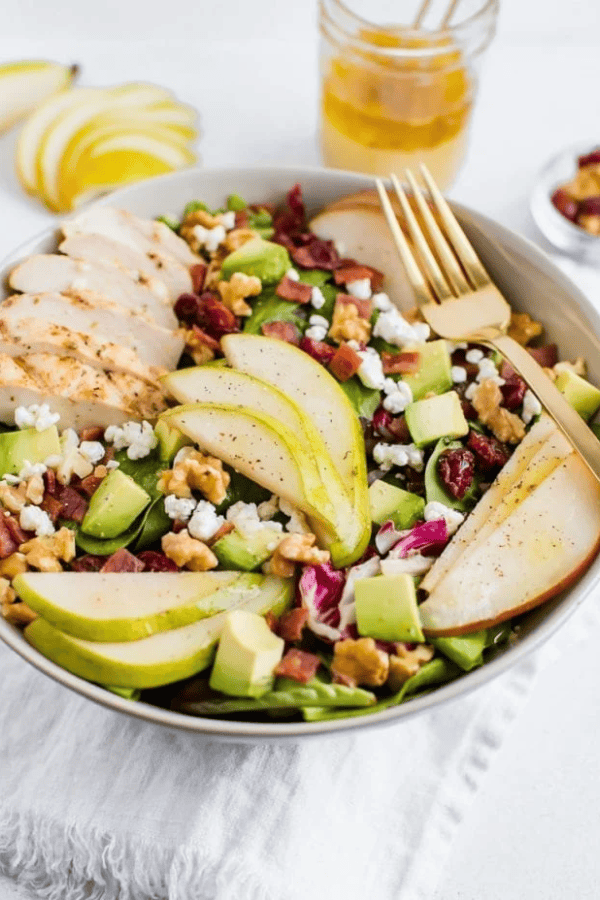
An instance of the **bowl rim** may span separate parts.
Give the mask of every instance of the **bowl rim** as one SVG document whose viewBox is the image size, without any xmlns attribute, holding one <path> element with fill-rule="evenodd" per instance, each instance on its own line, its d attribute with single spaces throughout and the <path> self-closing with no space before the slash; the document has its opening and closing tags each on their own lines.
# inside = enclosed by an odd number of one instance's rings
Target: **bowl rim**
<svg viewBox="0 0 600 900">
<path fill-rule="evenodd" d="M 545 643 L 566 621 L 583 602 L 600 579 L 600 556 L 543 621 L 503 653 L 479 668 L 463 674 L 453 681 L 436 687 L 432 692 L 403 704 L 367 715 L 320 722 L 256 722 L 194 716 L 166 709 L 140 701 L 132 702 L 67 671 L 44 656 L 26 641 L 21 631 L 0 617 L 0 639 L 25 660 L 54 681 L 108 709 L 157 725 L 178 729 L 204 738 L 237 742 L 265 742 L 286 739 L 294 741 L 311 737 L 333 736 L 366 728 L 391 726 L 469 694 L 506 672 Z M 182 179 L 236 177 L 241 179 L 272 174 L 302 182 L 302 178 L 319 177 L 333 180 L 338 186 L 343 197 L 344 185 L 355 187 L 362 178 L 364 187 L 372 186 L 372 176 L 316 166 L 288 165 L 270 166 L 230 166 L 209 168 L 193 167 L 135 183 L 103 197 L 87 207 L 118 204 L 126 206 L 128 197 L 157 184 L 168 184 Z M 598 311 L 582 292 L 553 262 L 544 251 L 528 239 L 478 212 L 452 201 L 451 206 L 460 218 L 467 218 L 484 230 L 489 226 L 499 233 L 503 244 L 526 252 L 529 261 L 550 271 L 553 281 L 561 285 L 582 312 L 593 320 Z M 51 225 L 19 245 L 0 262 L 1 271 L 16 263 L 41 243 L 54 237 L 58 226 Z"/>
</svg>

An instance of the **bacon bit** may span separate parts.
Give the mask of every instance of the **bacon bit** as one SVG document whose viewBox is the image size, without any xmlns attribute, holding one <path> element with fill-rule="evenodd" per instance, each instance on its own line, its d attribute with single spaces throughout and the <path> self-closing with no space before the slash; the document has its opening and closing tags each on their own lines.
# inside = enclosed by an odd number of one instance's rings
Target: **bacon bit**
<svg viewBox="0 0 600 900">
<path fill-rule="evenodd" d="M 81 441 L 102 441 L 104 437 L 104 428 L 100 426 L 83 428 L 79 436 Z"/>
<path fill-rule="evenodd" d="M 278 634 L 277 628 L 278 626 L 278 619 L 270 609 L 265 615 L 265 620 L 269 628 L 274 634 Z"/>
<path fill-rule="evenodd" d="M 224 522 L 213 536 L 208 540 L 206 542 L 208 546 L 212 546 L 219 540 L 226 535 L 230 533 L 235 530 L 235 526 L 233 522 Z"/>
<path fill-rule="evenodd" d="M 420 353 L 415 351 L 407 351 L 399 353 L 393 353 L 384 351 L 381 353 L 382 365 L 384 374 L 411 374 L 417 371 L 420 365 Z"/>
<path fill-rule="evenodd" d="M 373 305 L 371 300 L 362 300 L 347 294 L 340 294 L 342 293 L 336 295 L 336 304 L 347 305 L 351 304 L 355 306 L 360 317 L 367 320 L 371 317 L 373 310 Z"/>
<path fill-rule="evenodd" d="M 137 558 L 143 565 L 144 571 L 151 572 L 175 572 L 179 571 L 177 566 L 174 561 L 169 558 L 162 552 L 147 550 L 137 554 Z"/>
<path fill-rule="evenodd" d="M 197 325 L 193 324 L 191 329 L 193 336 L 192 342 L 188 340 L 189 346 L 197 346 L 199 345 L 208 347 L 212 351 L 216 352 L 220 351 L 220 344 L 218 340 L 207 333 Z"/>
<path fill-rule="evenodd" d="M 304 304 L 310 302 L 312 295 L 312 289 L 311 285 L 298 281 L 292 279 L 285 275 L 278 285 L 275 292 L 277 296 L 285 300 Z"/>
<path fill-rule="evenodd" d="M 551 344 L 538 347 L 528 347 L 526 348 L 529 353 L 538 363 L 542 368 L 552 368 L 558 361 L 558 349 L 556 344 Z M 505 360 L 503 360 L 500 369 L 500 374 L 506 381 L 517 374 L 513 367 Z"/>
<path fill-rule="evenodd" d="M 0 559 L 5 559 L 17 551 L 19 546 L 19 542 L 15 541 L 8 526 L 8 521 L 10 517 L 0 516 Z"/>
<path fill-rule="evenodd" d="M 301 639 L 303 630 L 309 616 L 308 608 L 300 607 L 295 607 L 282 615 L 278 623 L 276 632 L 285 642 L 294 642 Z"/>
<path fill-rule="evenodd" d="M 290 648 L 274 670 L 275 675 L 289 678 L 304 684 L 314 677 L 320 664 L 320 660 L 317 655 L 294 648 Z"/>
<path fill-rule="evenodd" d="M 46 489 L 40 508 L 48 514 L 52 522 L 56 522 L 62 510 L 62 503 L 58 500 Z"/>
<path fill-rule="evenodd" d="M 102 459 L 99 464 L 106 466 L 107 463 L 115 459 L 115 452 L 114 447 L 108 446 L 105 451 L 104 457 Z"/>
<path fill-rule="evenodd" d="M 30 533 L 26 532 L 21 528 L 17 519 L 13 516 L 4 517 L 4 524 L 8 530 L 12 539 L 17 545 L 17 547 L 24 543 L 29 539 Z"/>
<path fill-rule="evenodd" d="M 276 338 L 292 344 L 298 346 L 300 342 L 300 331 L 292 322 L 274 321 L 272 322 L 264 323 L 261 327 L 262 334 L 266 336 Z"/>
<path fill-rule="evenodd" d="M 336 351 L 329 365 L 330 370 L 340 382 L 344 382 L 356 374 L 362 363 L 362 359 L 355 350 L 346 343 L 342 343 Z"/>
<path fill-rule="evenodd" d="M 335 270 L 339 264 L 339 257 L 332 241 L 326 241 L 318 240 L 312 240 L 310 244 L 297 248 L 291 252 L 292 258 L 296 264 L 302 268 L 317 268 L 329 271 Z"/>
<path fill-rule="evenodd" d="M 70 564 L 71 570 L 78 572 L 97 572 L 101 570 L 106 561 L 106 557 L 96 555 L 88 554 L 72 560 Z"/>
<path fill-rule="evenodd" d="M 171 530 L 176 534 L 184 530 L 187 526 L 185 522 L 181 520 L 174 520 L 172 525 Z"/>
<path fill-rule="evenodd" d="M 129 572 L 141 572 L 144 568 L 144 562 L 138 559 L 125 548 L 120 548 L 106 560 L 100 571 L 104 573 L 109 573 L 116 572 L 120 573 Z"/>
<path fill-rule="evenodd" d="M 248 224 L 249 220 L 249 213 L 247 209 L 236 211 L 235 216 L 235 229 L 246 228 Z"/>
<path fill-rule="evenodd" d="M 80 490 L 90 499 L 104 479 L 93 475 L 89 475 L 82 480 L 79 486 Z"/>
<path fill-rule="evenodd" d="M 384 275 L 380 271 L 368 266 L 359 264 L 352 260 L 342 260 L 342 265 L 334 271 L 334 282 L 339 285 L 367 278 L 370 280 L 372 291 L 377 292 L 381 290 L 383 283 Z"/>
<path fill-rule="evenodd" d="M 203 263 L 199 263 L 192 266 L 190 270 L 190 274 L 192 279 L 193 291 L 197 294 L 201 294 L 203 290 L 205 282 L 207 270 L 207 265 Z"/>
<path fill-rule="evenodd" d="M 300 348 L 314 359 L 324 365 L 328 364 L 332 359 L 336 352 L 336 348 L 325 342 L 317 341 L 307 337 L 303 337 L 300 342 Z"/>
<path fill-rule="evenodd" d="M 73 488 L 66 485 L 58 485 L 56 493 L 56 499 L 61 503 L 61 518 L 81 523 L 88 509 L 88 502 Z"/>
<path fill-rule="evenodd" d="M 55 471 L 51 469 L 47 469 L 43 476 L 46 492 L 51 495 L 55 495 L 56 485 L 57 484 Z"/>
</svg>

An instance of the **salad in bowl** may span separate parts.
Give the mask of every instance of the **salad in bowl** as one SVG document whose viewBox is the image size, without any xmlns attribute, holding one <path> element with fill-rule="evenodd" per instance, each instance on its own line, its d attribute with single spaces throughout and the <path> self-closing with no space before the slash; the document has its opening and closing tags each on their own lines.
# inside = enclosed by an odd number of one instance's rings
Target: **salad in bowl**
<svg viewBox="0 0 600 900">
<path fill-rule="evenodd" d="M 382 719 L 484 669 L 518 643 L 525 614 L 562 592 L 591 566 L 600 545 L 600 490 L 583 463 L 515 371 L 488 347 L 437 339 L 415 308 L 373 193 L 350 191 L 309 212 L 299 182 L 262 200 L 225 192 L 217 205 L 200 196 L 153 220 L 113 205 L 96 205 L 64 222 L 58 247 L 40 247 L 8 268 L 11 293 L 0 309 L 0 477 L 0 568 L 3 616 L 13 645 L 74 685 L 87 681 L 114 703 L 156 709 L 156 720 L 259 723 L 263 730 L 322 728 L 329 720 Z M 531 312 L 514 312 L 510 333 L 531 351 L 582 416 L 590 421 L 600 406 L 600 391 L 587 379 L 585 359 L 564 357 Z"/>
</svg>

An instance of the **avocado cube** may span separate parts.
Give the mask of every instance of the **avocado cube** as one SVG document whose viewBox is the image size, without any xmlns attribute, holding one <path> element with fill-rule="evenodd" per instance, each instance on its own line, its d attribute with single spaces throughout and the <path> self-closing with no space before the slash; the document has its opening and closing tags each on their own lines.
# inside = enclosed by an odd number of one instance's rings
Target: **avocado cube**
<svg viewBox="0 0 600 900">
<path fill-rule="evenodd" d="M 160 418 L 156 424 L 154 429 L 155 435 L 158 440 L 159 457 L 161 461 L 171 462 L 182 447 L 189 445 L 193 442 L 178 429 L 169 423 L 168 419 Z"/>
<path fill-rule="evenodd" d="M 377 480 L 369 486 L 369 496 L 372 521 L 380 525 L 391 520 L 398 529 L 408 529 L 417 521 L 423 517 L 425 502 L 423 498 L 413 493 L 404 490 L 381 480 Z"/>
<path fill-rule="evenodd" d="M 58 432 L 56 426 L 52 426 L 39 432 L 33 428 L 7 432 L 0 434 L 0 478 L 7 474 L 18 475 L 27 460 L 30 464 L 41 463 L 50 456 L 60 454 L 61 450 Z"/>
<path fill-rule="evenodd" d="M 223 568 L 247 571 L 252 571 L 260 567 L 272 554 L 278 542 L 278 537 L 272 529 L 266 527 L 247 535 L 243 534 L 236 528 L 215 542 L 212 549 Z"/>
<path fill-rule="evenodd" d="M 224 259 L 221 270 L 221 279 L 228 281 L 235 272 L 240 272 L 258 277 L 265 284 L 273 284 L 279 282 L 291 265 L 291 259 L 286 248 L 258 237 L 248 241 Z"/>
<path fill-rule="evenodd" d="M 272 632 L 262 616 L 243 610 L 235 610 L 226 614 L 212 671 L 209 682 L 211 688 L 233 696 L 248 697 L 259 697 L 271 689 L 274 683 L 274 669 L 282 658 L 284 647 L 284 641 Z"/>
<path fill-rule="evenodd" d="M 431 341 L 409 348 L 419 352 L 420 358 L 419 367 L 415 373 L 403 375 L 402 381 L 410 386 L 414 400 L 419 400 L 426 394 L 432 391 L 438 394 L 444 393 L 452 388 L 453 383 L 451 373 L 451 360 L 446 341 L 441 339 L 435 341 Z"/>
<path fill-rule="evenodd" d="M 355 598 L 357 626 L 360 635 L 386 641 L 424 642 L 424 638 L 419 616 L 414 578 L 406 573 L 388 576 L 382 575 L 356 580 L 355 585 Z"/>
<path fill-rule="evenodd" d="M 405 412 L 406 422 L 413 440 L 418 447 L 422 447 L 434 442 L 443 437 L 456 438 L 466 435 L 470 429 L 463 412 L 458 394 L 453 390 L 446 393 L 414 402 L 407 407 Z"/>
<path fill-rule="evenodd" d="M 86 534 L 99 538 L 113 538 L 123 533 L 134 521 L 150 502 L 151 498 L 132 478 L 118 469 L 114 469 L 104 479 L 91 498 L 89 507 L 81 525 L 81 530 Z"/>
<path fill-rule="evenodd" d="M 600 391 L 585 379 L 570 370 L 566 369 L 560 372 L 555 382 L 555 386 L 560 390 L 573 408 L 587 421 L 595 414 L 600 407 Z"/>
<path fill-rule="evenodd" d="M 487 645 L 489 632 L 485 629 L 467 635 L 447 637 L 442 637 L 432 640 L 432 644 L 451 660 L 464 670 L 469 671 L 483 662 L 483 652 Z"/>
</svg>

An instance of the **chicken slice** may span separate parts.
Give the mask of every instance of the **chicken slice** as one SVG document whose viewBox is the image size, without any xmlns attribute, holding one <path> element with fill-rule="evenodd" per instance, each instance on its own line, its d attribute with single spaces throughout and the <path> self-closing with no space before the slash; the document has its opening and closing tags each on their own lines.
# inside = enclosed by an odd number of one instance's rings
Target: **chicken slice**
<svg viewBox="0 0 600 900">
<path fill-rule="evenodd" d="M 9 277 L 9 284 L 14 290 L 31 294 L 50 292 L 73 294 L 85 290 L 104 294 L 108 298 L 132 311 L 139 312 L 151 318 L 160 326 L 172 329 L 177 328 L 177 320 L 170 304 L 164 297 L 159 297 L 146 286 L 135 280 L 124 270 L 108 264 L 87 262 L 59 254 L 32 255 L 13 270 Z"/>
<path fill-rule="evenodd" d="M 33 318 L 0 320 L 0 353 L 16 357 L 24 357 L 37 353 L 53 354 L 64 357 L 70 357 L 97 369 L 131 375 L 157 387 L 159 376 L 166 374 L 166 370 L 145 365 L 131 348 L 98 339 L 97 336 L 75 331 L 60 325 Z"/>
<path fill-rule="evenodd" d="M 76 234 L 100 234 L 145 254 L 149 252 L 158 252 L 163 256 L 177 261 L 188 269 L 201 260 L 191 250 L 188 244 L 163 223 L 150 219 L 144 219 L 124 210 L 106 206 L 92 208 L 64 222 L 62 229 L 67 238 Z"/>
<path fill-rule="evenodd" d="M 132 419 L 155 419 L 164 408 L 164 398 L 145 383 L 125 375 L 110 375 L 83 365 L 75 360 L 40 354 L 23 360 L 0 354 L 0 421 L 12 424 L 16 406 L 46 403 L 61 416 L 61 428 L 73 427 L 77 430 L 94 425 L 105 427 Z"/>
<path fill-rule="evenodd" d="M 192 282 L 189 270 L 178 262 L 167 259 L 154 251 L 145 254 L 113 239 L 97 234 L 74 233 L 59 245 L 59 250 L 73 258 L 95 263 L 103 263 L 119 267 L 130 273 L 134 279 L 155 292 L 163 286 L 166 297 L 172 305 L 181 294 L 192 292 Z"/>
<path fill-rule="evenodd" d="M 77 297 L 57 293 L 27 294 L 16 294 L 6 300 L 0 307 L 0 322 L 13 323 L 23 319 L 34 318 L 93 336 L 99 342 L 109 342 L 133 349 L 143 364 L 172 370 L 176 367 L 184 347 L 184 341 L 181 332 L 172 331 L 159 327 L 141 315 L 136 315 L 102 296 L 91 292 L 82 292 Z"/>
</svg>

